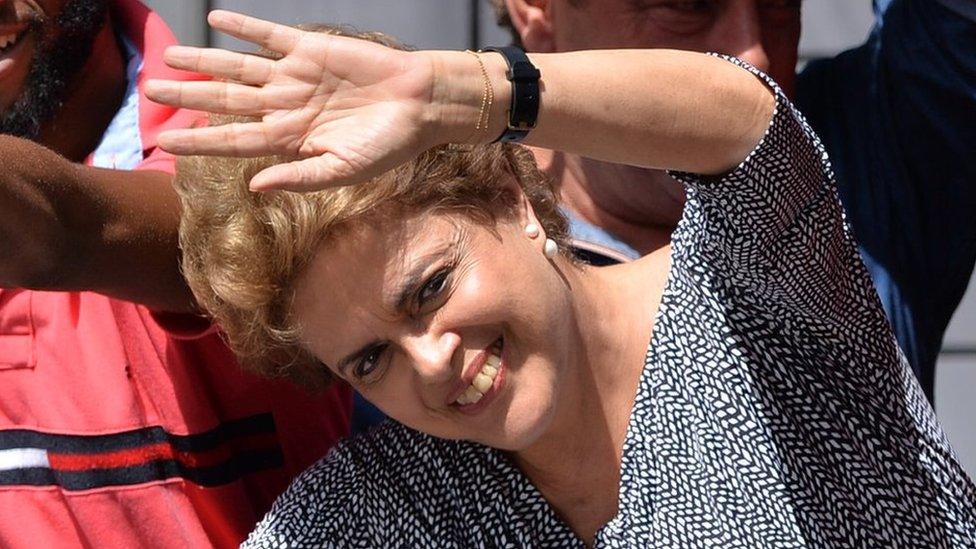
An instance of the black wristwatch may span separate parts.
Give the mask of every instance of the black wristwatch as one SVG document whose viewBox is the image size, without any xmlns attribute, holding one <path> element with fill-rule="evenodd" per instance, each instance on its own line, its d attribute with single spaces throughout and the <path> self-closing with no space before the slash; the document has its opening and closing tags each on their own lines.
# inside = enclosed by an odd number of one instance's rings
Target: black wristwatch
<svg viewBox="0 0 976 549">
<path fill-rule="evenodd" d="M 540 71 L 533 65 L 523 50 L 515 46 L 503 46 L 482 48 L 482 52 L 495 52 L 501 54 L 505 59 L 509 68 L 506 75 L 508 80 L 512 83 L 512 96 L 511 103 L 508 113 L 508 120 L 505 132 L 495 142 L 519 142 L 536 126 L 540 103 L 540 89 L 539 82 L 541 75 Z"/>
</svg>

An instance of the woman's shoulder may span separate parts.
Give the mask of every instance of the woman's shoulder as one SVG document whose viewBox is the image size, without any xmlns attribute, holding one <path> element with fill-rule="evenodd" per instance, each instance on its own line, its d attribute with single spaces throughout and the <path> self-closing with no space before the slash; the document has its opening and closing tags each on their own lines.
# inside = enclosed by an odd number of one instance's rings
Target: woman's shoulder
<svg viewBox="0 0 976 549">
<path fill-rule="evenodd" d="M 477 516 L 479 500 L 466 497 L 483 479 L 485 492 L 510 491 L 507 487 L 521 478 L 505 457 L 495 450 L 469 442 L 438 439 L 413 430 L 393 421 L 387 421 L 367 433 L 340 443 L 324 458 L 300 475 L 277 501 L 245 543 L 245 547 L 274 547 L 299 545 L 334 546 L 351 546 L 383 540 L 395 545 L 410 541 L 440 539 L 439 532 L 452 524 L 464 522 L 464 517 Z"/>
</svg>

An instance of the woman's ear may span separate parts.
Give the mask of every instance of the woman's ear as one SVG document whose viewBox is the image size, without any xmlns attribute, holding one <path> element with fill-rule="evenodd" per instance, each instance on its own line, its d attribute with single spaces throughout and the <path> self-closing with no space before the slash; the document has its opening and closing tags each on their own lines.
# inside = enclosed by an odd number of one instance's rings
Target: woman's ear
<svg viewBox="0 0 976 549">
<path fill-rule="evenodd" d="M 512 208 L 511 213 L 514 214 L 515 220 L 523 229 L 534 227 L 538 230 L 541 226 L 530 200 L 518 182 L 514 174 L 509 173 L 506 179 L 505 191 L 512 199 Z"/>
<path fill-rule="evenodd" d="M 551 11 L 551 0 L 505 0 L 510 19 L 518 34 L 525 49 L 530 52 L 547 53 L 554 51 L 554 42 L 552 30 Z"/>
</svg>

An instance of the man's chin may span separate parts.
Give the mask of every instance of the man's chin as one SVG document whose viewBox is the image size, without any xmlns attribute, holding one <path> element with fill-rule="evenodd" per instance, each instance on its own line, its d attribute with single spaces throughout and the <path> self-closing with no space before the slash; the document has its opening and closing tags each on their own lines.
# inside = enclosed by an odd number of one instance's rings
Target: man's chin
<svg viewBox="0 0 976 549">
<path fill-rule="evenodd" d="M 17 118 L 16 111 L 23 108 L 24 99 L 27 92 L 26 86 L 24 82 L 3 82 L 0 86 L 0 133 L 7 134 L 15 133 L 7 127 L 13 122 L 7 122 Z"/>
<path fill-rule="evenodd" d="M 43 126 L 52 120 L 61 110 L 69 85 L 81 71 L 89 59 L 96 37 L 107 22 L 108 0 L 68 0 L 55 21 L 36 21 L 17 47 L 24 48 L 18 55 L 17 63 L 29 65 L 29 74 L 23 76 L 22 92 L 0 116 L 0 133 L 8 134 L 35 140 L 39 137 Z M 5 79 L 0 81 L 0 85 L 8 84 Z M 22 70 L 28 73 L 26 65 Z"/>
<path fill-rule="evenodd" d="M 0 134 L 5 134 L 32 140 L 38 140 L 43 124 L 54 117 L 61 104 L 59 100 L 53 103 L 44 101 L 28 88 L 20 98 L 0 114 Z"/>
<path fill-rule="evenodd" d="M 33 44 L 22 43 L 15 46 L 21 50 L 12 56 L 0 61 L 0 121 L 5 120 L 11 116 L 14 110 L 19 109 L 19 104 L 27 94 L 27 90 L 30 70 L 33 64 L 34 49 Z M 32 39 L 24 37 L 21 42 L 26 42 Z"/>
</svg>

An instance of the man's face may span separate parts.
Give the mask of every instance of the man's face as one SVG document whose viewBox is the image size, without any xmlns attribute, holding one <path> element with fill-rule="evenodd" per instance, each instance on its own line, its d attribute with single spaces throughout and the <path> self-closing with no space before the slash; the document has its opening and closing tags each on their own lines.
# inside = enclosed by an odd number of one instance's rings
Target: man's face
<svg viewBox="0 0 976 549">
<path fill-rule="evenodd" d="M 551 0 L 552 41 L 550 45 L 554 51 L 613 48 L 665 48 L 731 54 L 749 62 L 768 73 L 790 94 L 793 87 L 800 30 L 800 0 Z"/>
<path fill-rule="evenodd" d="M 0 132 L 33 139 L 37 137 L 42 126 L 56 115 L 65 99 L 66 92 L 73 78 L 85 65 L 90 55 L 95 38 L 105 24 L 108 0 L 0 0 Z"/>
</svg>

